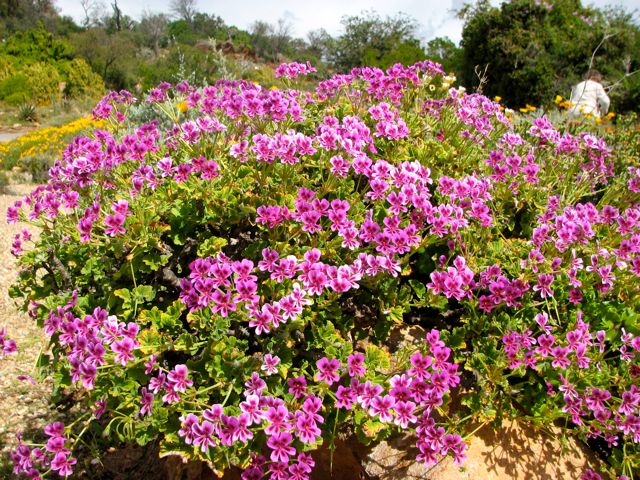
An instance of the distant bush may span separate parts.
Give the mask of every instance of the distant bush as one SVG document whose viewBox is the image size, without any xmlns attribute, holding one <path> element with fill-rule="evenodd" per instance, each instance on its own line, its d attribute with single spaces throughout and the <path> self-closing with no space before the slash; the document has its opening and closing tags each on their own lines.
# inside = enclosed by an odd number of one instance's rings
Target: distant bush
<svg viewBox="0 0 640 480">
<path fill-rule="evenodd" d="M 12 75 L 14 70 L 13 66 L 13 62 L 11 61 L 11 57 L 4 55 L 0 55 L 0 81 L 4 80 Z"/>
<path fill-rule="evenodd" d="M 18 74 L 0 81 L 0 99 L 10 105 L 19 105 L 28 101 L 31 97 L 31 91 L 28 82 L 30 81 L 25 74 Z"/>
<path fill-rule="evenodd" d="M 73 57 L 73 48 L 67 40 L 56 37 L 41 26 L 40 28 L 16 33 L 8 37 L 0 46 L 0 53 L 5 53 L 16 57 L 25 64 L 36 62 L 47 62 L 59 60 L 70 59 Z"/>
<path fill-rule="evenodd" d="M 35 103 L 40 105 L 45 104 L 49 104 L 52 100 L 60 95 L 59 85 L 62 79 L 55 66 L 49 63 L 41 62 L 37 62 L 22 69 L 22 71 L 27 78 L 27 84 L 31 94 L 30 100 Z"/>
<path fill-rule="evenodd" d="M 105 90 L 104 80 L 98 74 L 93 71 L 88 63 L 84 59 L 76 58 L 76 59 L 66 62 L 61 65 L 61 70 L 66 82 L 64 90 L 65 95 L 72 98 L 85 97 L 97 97 L 103 94 Z"/>
</svg>

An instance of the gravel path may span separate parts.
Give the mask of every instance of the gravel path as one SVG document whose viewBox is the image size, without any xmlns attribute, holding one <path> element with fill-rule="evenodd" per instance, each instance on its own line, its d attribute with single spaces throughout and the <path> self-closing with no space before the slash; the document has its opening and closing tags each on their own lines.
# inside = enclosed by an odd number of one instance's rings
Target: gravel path
<svg viewBox="0 0 640 480">
<path fill-rule="evenodd" d="M 28 185 L 11 185 L 4 194 L 0 194 L 0 328 L 5 327 L 8 337 L 14 339 L 19 351 L 0 359 L 0 478 L 7 472 L 7 454 L 16 444 L 16 433 L 40 429 L 48 422 L 49 416 L 47 405 L 47 399 L 51 390 L 50 382 L 39 383 L 34 385 L 27 381 L 17 379 L 17 375 L 33 375 L 35 362 L 42 347 L 46 342 L 42 332 L 28 316 L 18 311 L 13 299 L 9 297 L 8 290 L 17 275 L 15 258 L 11 255 L 10 250 L 14 235 L 27 226 L 23 224 L 8 225 L 5 220 L 5 212 L 10 205 L 31 191 L 33 187 Z"/>
</svg>

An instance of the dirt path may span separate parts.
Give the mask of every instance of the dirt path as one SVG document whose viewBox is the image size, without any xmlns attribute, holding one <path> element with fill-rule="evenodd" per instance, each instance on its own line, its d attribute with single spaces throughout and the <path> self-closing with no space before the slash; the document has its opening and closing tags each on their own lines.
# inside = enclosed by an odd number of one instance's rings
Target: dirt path
<svg viewBox="0 0 640 480">
<path fill-rule="evenodd" d="M 12 140 L 22 135 L 27 132 L 0 132 L 0 142 L 7 142 Z"/>
<path fill-rule="evenodd" d="M 18 347 L 18 352 L 0 359 L 0 478 L 11 478 L 7 458 L 8 453 L 16 444 L 16 432 L 40 429 L 46 424 L 49 417 L 47 403 L 47 398 L 51 388 L 47 382 L 34 385 L 27 381 L 17 379 L 17 375 L 32 375 L 34 364 L 44 342 L 42 332 L 28 316 L 18 311 L 13 301 L 8 294 L 8 289 L 15 279 L 17 274 L 15 259 L 10 252 L 13 236 L 27 226 L 23 224 L 8 225 L 4 219 L 7 208 L 30 191 L 34 187 L 23 185 L 10 185 L 5 194 L 0 195 L 0 328 L 5 327 L 8 337 L 14 339 Z"/>
<path fill-rule="evenodd" d="M 17 127 L 13 127 L 9 128 L 3 127 L 0 130 L 0 142 L 8 142 L 12 140 L 28 133 L 32 132 L 35 129 L 32 127 L 21 126 Z"/>
</svg>

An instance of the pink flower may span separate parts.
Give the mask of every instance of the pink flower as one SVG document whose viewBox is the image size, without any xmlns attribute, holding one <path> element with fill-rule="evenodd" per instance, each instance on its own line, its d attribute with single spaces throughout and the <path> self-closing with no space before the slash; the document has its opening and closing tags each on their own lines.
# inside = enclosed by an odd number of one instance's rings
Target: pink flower
<svg viewBox="0 0 640 480">
<path fill-rule="evenodd" d="M 105 233 L 113 238 L 119 234 L 124 234 L 126 231 L 124 227 L 121 226 L 124 224 L 126 218 L 123 214 L 119 213 L 115 213 L 115 215 L 109 215 L 105 217 L 104 221 L 107 226 L 105 229 Z"/>
<path fill-rule="evenodd" d="M 133 353 L 132 355 L 131 352 L 136 346 L 136 342 L 129 337 L 125 337 L 118 341 L 114 341 L 111 347 L 112 351 L 116 353 L 115 360 L 124 366 L 130 361 L 134 359 Z"/>
<path fill-rule="evenodd" d="M 279 432 L 270 437 L 267 442 L 267 446 L 272 450 L 270 458 L 273 462 L 288 462 L 290 456 L 294 456 L 296 452 L 295 448 L 291 447 L 292 437 L 288 432 Z"/>
<path fill-rule="evenodd" d="M 364 364 L 365 357 L 362 353 L 356 352 L 358 353 L 351 354 L 348 358 L 348 372 L 349 376 L 354 377 L 361 377 L 365 374 L 367 370 Z"/>
<path fill-rule="evenodd" d="M 288 392 L 294 394 L 295 398 L 299 398 L 303 396 L 306 392 L 307 380 L 302 376 L 289 379 L 287 383 L 289 387 Z"/>
<path fill-rule="evenodd" d="M 141 392 L 141 404 L 140 415 L 144 416 L 152 414 L 152 404 L 155 396 L 151 393 L 149 393 L 145 387 L 142 387 Z"/>
<path fill-rule="evenodd" d="M 56 471 L 59 475 L 65 477 L 71 475 L 73 472 L 72 466 L 76 464 L 76 459 L 72 457 L 67 457 L 67 454 L 59 451 L 51 462 L 51 466 L 52 470 Z"/>
<path fill-rule="evenodd" d="M 240 403 L 240 408 L 243 413 L 247 415 L 248 425 L 250 425 L 254 423 L 259 424 L 264 419 L 264 414 L 260 407 L 260 397 L 256 395 L 248 395 L 245 401 Z"/>
<path fill-rule="evenodd" d="M 304 413 L 299 415 L 296 421 L 295 428 L 296 435 L 299 437 L 302 442 L 311 444 L 315 442 L 316 438 L 321 435 L 321 432 L 317 425 L 313 414 L 306 414 Z"/>
<path fill-rule="evenodd" d="M 317 361 L 316 365 L 319 371 L 316 374 L 315 379 L 319 381 L 324 381 L 330 385 L 339 380 L 340 376 L 336 372 L 340 366 L 340 362 L 336 359 L 332 359 L 330 360 L 325 357 Z"/>
<path fill-rule="evenodd" d="M 270 423 L 265 429 L 265 433 L 268 435 L 273 435 L 279 432 L 281 428 L 286 427 L 287 417 L 288 419 L 289 412 L 286 407 L 279 405 L 281 406 L 270 407 L 267 411 L 265 415 L 265 419 Z"/>
<path fill-rule="evenodd" d="M 394 423 L 404 429 L 407 428 L 409 423 L 414 423 L 417 421 L 417 417 L 413 413 L 416 406 L 414 402 L 408 401 L 400 401 L 396 402 L 393 408 L 396 414 L 394 421 Z"/>
<path fill-rule="evenodd" d="M 177 392 L 185 392 L 187 387 L 193 386 L 193 381 L 187 378 L 188 372 L 188 368 L 184 364 L 179 364 L 174 367 L 174 369 L 168 374 L 167 379 L 172 389 Z"/>
<path fill-rule="evenodd" d="M 377 396 L 372 399 L 371 403 L 371 407 L 369 409 L 369 413 L 372 417 L 378 415 L 381 422 L 389 422 L 393 420 L 393 416 L 391 412 L 391 408 L 395 405 L 395 399 L 390 395 L 386 395 L 382 397 Z"/>
<path fill-rule="evenodd" d="M 265 354 L 261 368 L 261 370 L 265 371 L 267 375 L 276 374 L 278 371 L 277 366 L 280 362 L 280 358 L 278 356 L 274 356 L 270 354 Z"/>
</svg>

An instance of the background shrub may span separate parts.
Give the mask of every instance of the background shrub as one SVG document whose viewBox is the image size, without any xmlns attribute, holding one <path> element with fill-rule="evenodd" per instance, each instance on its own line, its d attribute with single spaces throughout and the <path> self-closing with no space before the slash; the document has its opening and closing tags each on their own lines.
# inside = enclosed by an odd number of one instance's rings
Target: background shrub
<svg viewBox="0 0 640 480">
<path fill-rule="evenodd" d="M 84 59 L 77 58 L 70 61 L 61 63 L 60 70 L 65 82 L 64 94 L 71 98 L 87 97 L 94 98 L 103 95 L 105 91 L 105 87 L 104 82 L 101 77 L 92 70 L 90 66 Z"/>
<path fill-rule="evenodd" d="M 19 105 L 28 101 L 32 98 L 32 94 L 30 80 L 25 74 L 21 73 L 9 77 L 0 82 L 0 99 L 11 105 Z"/>
<path fill-rule="evenodd" d="M 21 71 L 27 80 L 27 87 L 31 95 L 30 100 L 39 105 L 49 104 L 55 99 L 61 96 L 60 82 L 63 80 L 55 66 L 44 62 L 39 62 L 24 67 Z"/>
</svg>

